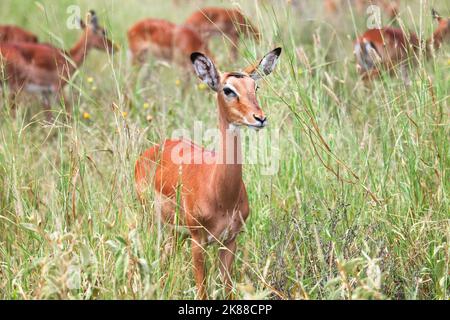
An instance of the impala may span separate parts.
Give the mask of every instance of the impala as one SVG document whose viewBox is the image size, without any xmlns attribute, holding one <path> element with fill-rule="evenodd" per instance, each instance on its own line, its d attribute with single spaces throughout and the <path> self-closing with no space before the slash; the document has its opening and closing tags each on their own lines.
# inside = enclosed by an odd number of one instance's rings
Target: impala
<svg viewBox="0 0 450 320">
<path fill-rule="evenodd" d="M 63 89 L 75 71 L 84 61 L 88 52 L 93 48 L 112 52 L 115 47 L 111 41 L 106 37 L 106 32 L 98 23 L 98 19 L 94 11 L 90 11 L 90 20 L 87 25 L 80 19 L 80 25 L 83 29 L 83 33 L 75 45 L 67 52 L 47 44 L 23 43 L 0 43 L 0 60 L 4 66 L 5 78 L 8 84 L 10 90 L 11 100 L 14 108 L 15 97 L 22 89 L 28 92 L 41 94 L 44 98 L 44 102 L 48 117 L 52 116 L 49 111 L 50 105 L 50 97 L 53 95 L 60 99 L 64 99 L 66 106 L 69 106 L 64 94 Z"/>
<path fill-rule="evenodd" d="M 170 62 L 172 61 L 186 67 L 190 65 L 189 57 L 192 52 L 198 51 L 209 52 L 206 44 L 195 30 L 189 26 L 177 25 L 168 21 L 160 19 L 145 19 L 134 24 L 128 31 L 128 36 L 129 48 L 132 55 L 132 60 L 134 64 L 141 64 L 146 62 L 148 55 L 152 55 L 156 57 Z"/>
<path fill-rule="evenodd" d="M 175 211 L 180 211 L 178 225 L 188 227 L 192 241 L 192 253 L 195 278 L 199 297 L 204 300 L 207 296 L 205 286 L 204 246 L 210 243 L 217 242 L 221 244 L 219 256 L 221 273 L 223 277 L 227 294 L 230 294 L 232 287 L 230 272 L 236 249 L 236 238 L 249 214 L 249 204 L 246 190 L 242 177 L 242 163 L 237 158 L 241 151 L 240 127 L 244 126 L 261 130 L 267 125 L 267 119 L 256 98 L 256 80 L 272 72 L 282 51 L 280 47 L 266 54 L 259 64 L 249 67 L 242 72 L 219 73 L 211 59 L 201 53 L 192 53 L 191 60 L 195 71 L 200 79 L 216 92 L 218 109 L 219 129 L 221 133 L 218 152 L 208 151 L 190 141 L 182 139 L 170 140 L 146 150 L 137 161 L 135 167 L 135 181 L 139 198 L 144 202 L 147 190 L 154 190 L 156 203 L 161 219 L 170 224 L 175 224 Z M 208 159 L 207 163 L 199 163 L 195 160 L 198 155 L 203 159 Z M 184 160 L 177 159 L 180 155 Z M 181 208 L 177 210 L 178 202 Z"/>
<path fill-rule="evenodd" d="M 38 37 L 32 33 L 20 27 L 11 25 L 0 25 L 0 43 L 7 42 L 30 42 L 34 43 L 38 42 Z"/>
<path fill-rule="evenodd" d="M 439 49 L 444 41 L 450 38 L 450 20 L 443 18 L 433 9 L 431 13 L 438 23 L 437 27 L 430 38 L 425 43 L 422 47 L 418 36 L 414 33 L 407 34 L 401 29 L 388 27 L 380 29 L 370 29 L 357 39 L 353 49 L 356 57 L 358 70 L 364 79 L 368 79 L 378 76 L 382 68 L 392 71 L 395 66 L 400 66 L 400 70 L 406 78 L 407 74 L 408 60 L 413 57 L 424 47 L 426 57 L 432 56 L 433 51 Z"/>
<path fill-rule="evenodd" d="M 237 58 L 238 48 L 238 39 L 240 34 L 247 36 L 252 36 L 257 40 L 261 39 L 258 29 L 254 26 L 252 24 L 249 19 L 242 14 L 239 10 L 224 8 L 206 7 L 195 12 L 190 16 L 189 16 L 185 22 L 186 25 L 190 25 L 198 31 L 207 42 L 211 37 L 219 35 L 224 35 L 228 37 L 231 42 L 233 58 Z"/>
</svg>

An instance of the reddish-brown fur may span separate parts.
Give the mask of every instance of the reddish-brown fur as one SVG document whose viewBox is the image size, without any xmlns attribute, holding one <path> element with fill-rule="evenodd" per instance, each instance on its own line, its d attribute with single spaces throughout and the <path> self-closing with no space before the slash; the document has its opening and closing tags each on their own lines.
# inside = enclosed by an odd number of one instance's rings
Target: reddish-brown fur
<svg viewBox="0 0 450 320">
<path fill-rule="evenodd" d="M 1 25 L 0 28 L 0 43 L 9 42 L 30 42 L 34 43 L 38 42 L 38 37 L 32 33 L 20 27 L 11 25 Z"/>
<path fill-rule="evenodd" d="M 402 29 L 386 27 L 381 29 L 372 29 L 368 30 L 355 41 L 355 53 L 357 57 L 358 67 L 360 72 L 364 78 L 369 78 L 373 76 L 378 76 L 380 71 L 380 67 L 385 69 L 392 70 L 396 66 L 400 66 L 405 67 L 409 59 L 416 56 L 412 53 L 417 53 L 421 46 L 419 42 L 419 37 L 414 33 L 406 34 Z M 442 18 L 436 15 L 435 17 L 438 22 L 438 26 L 431 37 L 424 44 L 426 57 L 429 57 L 433 50 L 439 49 L 444 40 L 450 36 L 450 30 L 449 19 Z M 373 66 L 369 68 L 360 61 L 366 57 L 368 62 L 373 62 Z M 369 45 L 376 51 L 370 56 L 366 49 Z M 372 56 L 375 55 L 376 59 Z"/>
<path fill-rule="evenodd" d="M 173 61 L 183 66 L 190 65 L 189 57 L 191 53 L 196 51 L 208 53 L 209 52 L 206 44 L 195 30 L 189 27 L 175 24 L 165 20 L 159 19 L 145 19 L 134 24 L 128 31 L 128 38 L 129 48 L 132 54 L 133 59 L 133 63 L 144 63 L 150 54 L 158 58 L 169 61 Z"/>
<path fill-rule="evenodd" d="M 204 258 L 204 246 L 211 242 L 219 242 L 224 248 L 220 250 L 220 266 L 228 292 L 231 288 L 230 271 L 236 248 L 236 238 L 249 214 L 249 205 L 246 191 L 242 176 L 242 163 L 236 160 L 241 151 L 240 130 L 229 132 L 230 125 L 263 128 L 266 118 L 257 101 L 255 81 L 250 75 L 255 71 L 256 67 L 246 69 L 242 77 L 237 77 L 230 73 L 225 73 L 220 76 L 217 92 L 218 115 L 221 140 L 217 152 L 208 151 L 186 139 L 166 140 L 162 145 L 158 145 L 146 150 L 138 159 L 135 166 L 135 181 L 139 197 L 144 203 L 149 189 L 155 191 L 157 213 L 164 222 L 173 223 L 175 212 L 180 211 L 178 225 L 187 227 L 190 232 L 192 240 L 192 252 L 195 278 L 200 298 L 206 298 Z M 222 89 L 231 84 L 239 94 L 239 99 L 226 99 Z M 231 163 L 222 160 L 231 154 L 233 157 Z M 174 155 L 180 156 L 184 161 L 175 160 Z M 180 192 L 180 200 L 177 204 L 177 192 Z M 276 49 L 277 57 L 281 53 L 281 49 Z M 199 163 L 194 159 L 204 159 Z M 176 210 L 178 204 L 180 210 Z"/>
<path fill-rule="evenodd" d="M 58 98 L 64 98 L 63 88 L 70 78 L 76 68 L 82 64 L 88 51 L 93 48 L 108 51 L 112 51 L 114 46 L 110 40 L 106 37 L 104 29 L 92 24 L 85 26 L 84 31 L 80 38 L 73 48 L 66 52 L 60 49 L 47 44 L 27 43 L 0 43 L 0 59 L 6 68 L 6 77 L 11 93 L 11 98 L 14 103 L 15 95 L 22 89 L 36 93 L 41 93 L 45 99 L 45 108 L 49 108 L 49 96 L 55 93 Z"/>
<path fill-rule="evenodd" d="M 233 56 L 237 57 L 237 48 L 239 35 L 242 34 L 246 36 L 253 36 L 256 40 L 260 40 L 260 34 L 258 30 L 250 21 L 247 17 L 238 10 L 234 9 L 210 7 L 206 7 L 195 12 L 186 19 L 185 24 L 191 26 L 199 31 L 206 40 L 205 41 L 209 40 L 213 36 L 220 35 L 224 35 L 228 36 L 231 42 Z"/>
<path fill-rule="evenodd" d="M 419 40 L 416 34 L 413 33 L 409 34 L 405 34 L 402 29 L 396 28 L 386 27 L 382 29 L 371 29 L 365 32 L 358 41 L 363 41 L 364 39 L 373 43 L 376 48 L 377 52 L 381 55 L 381 59 L 387 62 L 389 61 L 394 65 L 403 60 L 407 59 L 412 49 L 413 50 L 417 50 L 419 46 Z"/>
</svg>

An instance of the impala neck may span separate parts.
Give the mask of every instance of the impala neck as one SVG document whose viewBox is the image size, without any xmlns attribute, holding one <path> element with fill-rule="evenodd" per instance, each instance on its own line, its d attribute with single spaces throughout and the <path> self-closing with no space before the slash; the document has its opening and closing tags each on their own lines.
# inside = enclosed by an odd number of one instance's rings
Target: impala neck
<svg viewBox="0 0 450 320">
<path fill-rule="evenodd" d="M 91 47 L 88 41 L 86 32 L 84 32 L 74 46 L 70 49 L 69 54 L 71 58 L 77 67 L 81 66 L 84 62 L 88 52 L 91 48 Z"/>
<path fill-rule="evenodd" d="M 225 108 L 223 99 L 220 95 L 218 98 L 219 126 L 221 137 L 213 177 L 213 182 L 215 185 L 215 191 L 217 196 L 228 203 L 234 203 L 238 198 L 240 191 L 242 180 L 242 169 L 241 140 L 240 129 L 229 124 L 225 117 L 222 110 Z"/>
</svg>

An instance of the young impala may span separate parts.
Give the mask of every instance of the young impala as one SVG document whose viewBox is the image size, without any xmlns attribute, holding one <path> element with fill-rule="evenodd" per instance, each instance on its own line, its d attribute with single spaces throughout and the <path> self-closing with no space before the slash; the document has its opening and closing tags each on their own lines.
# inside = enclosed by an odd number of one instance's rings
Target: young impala
<svg viewBox="0 0 450 320">
<path fill-rule="evenodd" d="M 418 37 L 415 33 L 406 34 L 402 29 L 386 27 L 381 29 L 370 29 L 357 39 L 353 49 L 356 57 L 358 69 L 364 80 L 379 76 L 381 69 L 386 69 L 392 71 L 395 66 L 399 66 L 403 76 L 407 77 L 408 60 L 414 57 L 422 47 Z M 442 18 L 435 10 L 432 10 L 432 14 L 439 24 L 431 37 L 425 42 L 424 46 L 426 57 L 430 57 L 433 51 L 438 49 L 442 46 L 443 41 L 450 38 L 450 20 Z"/>
<path fill-rule="evenodd" d="M 204 246 L 216 241 L 223 245 L 219 252 L 220 268 L 226 286 L 226 290 L 229 294 L 232 287 L 230 272 L 236 248 L 236 238 L 249 214 L 248 198 L 242 176 L 242 163 L 238 159 L 241 152 L 240 127 L 245 126 L 261 130 L 267 125 L 267 119 L 256 98 L 256 80 L 272 72 L 281 52 L 281 48 L 277 48 L 266 55 L 259 63 L 241 72 L 219 73 L 212 61 L 206 56 L 200 53 L 192 53 L 191 58 L 196 75 L 217 94 L 219 128 L 221 133 L 219 148 L 216 152 L 206 150 L 187 140 L 166 140 L 162 145 L 158 145 L 145 151 L 136 162 L 135 171 L 135 179 L 139 198 L 144 201 L 147 189 L 155 191 L 157 207 L 163 221 L 173 224 L 178 202 L 180 207 L 179 225 L 187 227 L 192 239 L 192 253 L 195 278 L 199 297 L 203 299 L 207 297 L 205 285 Z M 206 160 L 199 163 L 198 158 Z"/>
<path fill-rule="evenodd" d="M 254 26 L 252 24 L 249 19 L 242 14 L 239 10 L 224 8 L 206 7 L 208 8 L 203 8 L 195 12 L 186 19 L 185 24 L 193 27 L 201 34 L 203 39 L 207 41 L 213 36 L 218 36 L 226 35 L 229 39 L 231 41 L 233 58 L 237 58 L 238 49 L 237 45 L 240 34 L 247 36 L 252 36 L 257 40 L 261 39 L 258 29 Z"/>
<path fill-rule="evenodd" d="M 0 43 L 7 42 L 30 42 L 34 43 L 38 42 L 38 37 L 32 33 L 20 27 L 11 25 L 0 25 Z"/>
<path fill-rule="evenodd" d="M 23 43 L 0 43 L 0 62 L 4 65 L 6 74 L 4 78 L 7 82 L 10 90 L 11 98 L 14 104 L 15 97 L 22 89 L 28 92 L 41 94 L 44 98 L 46 111 L 49 111 L 50 105 L 50 97 L 55 94 L 59 99 L 63 98 L 68 105 L 64 95 L 63 89 L 75 71 L 84 61 L 89 50 L 93 48 L 112 52 L 114 46 L 111 41 L 107 38 L 105 30 L 98 23 L 98 18 L 92 10 L 89 24 L 85 25 L 83 21 L 79 21 L 84 32 L 74 47 L 67 52 L 47 44 Z M 47 112 L 48 118 L 51 114 Z"/>
<path fill-rule="evenodd" d="M 187 26 L 177 25 L 168 21 L 160 19 L 145 19 L 134 24 L 128 31 L 128 36 L 129 48 L 131 52 L 133 64 L 142 64 L 146 62 L 149 54 L 161 59 L 168 61 L 172 61 L 186 67 L 190 65 L 189 57 L 192 52 L 198 51 L 209 52 L 206 44 L 195 30 Z"/>
</svg>

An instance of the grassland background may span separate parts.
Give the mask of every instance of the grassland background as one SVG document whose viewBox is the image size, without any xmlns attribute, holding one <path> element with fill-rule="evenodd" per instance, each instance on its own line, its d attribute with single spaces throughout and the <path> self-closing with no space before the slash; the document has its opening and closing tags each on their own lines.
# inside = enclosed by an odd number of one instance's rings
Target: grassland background
<svg viewBox="0 0 450 320">
<path fill-rule="evenodd" d="M 245 40 L 239 61 L 231 61 L 220 40 L 215 41 L 212 48 L 219 66 L 226 70 L 239 69 L 279 44 L 284 50 L 276 72 L 261 84 L 260 101 L 273 126 L 281 131 L 281 159 L 278 174 L 271 176 L 262 176 L 258 165 L 244 167 L 244 179 L 248 189 L 251 215 L 241 236 L 233 274 L 239 298 L 335 299 L 377 298 L 394 299 L 448 299 L 450 292 L 449 263 L 450 257 L 449 188 L 450 182 L 449 133 L 450 56 L 447 43 L 434 60 L 420 65 L 412 75 L 412 86 L 406 87 L 397 77 L 385 77 L 366 88 L 358 78 L 352 54 L 354 34 L 365 30 L 365 17 L 351 12 L 348 7 L 332 18 L 325 14 L 320 1 L 299 1 L 300 7 L 281 1 L 189 1 L 181 8 L 168 1 L 133 0 L 55 1 L 1 0 L 0 5 L 0 22 L 22 25 L 38 34 L 42 40 L 68 49 L 79 36 L 79 31 L 65 27 L 68 5 L 79 4 L 83 10 L 95 9 L 112 38 L 122 46 L 121 52 L 111 60 L 102 52 L 92 52 L 68 89 L 74 104 L 74 117 L 68 123 L 60 106 L 54 105 L 55 123 L 47 123 L 37 98 L 28 95 L 21 98 L 17 118 L 10 117 L 8 100 L 2 98 L 0 110 L 0 299 L 70 298 L 83 299 L 164 299 L 195 298 L 195 285 L 192 276 L 189 241 L 179 242 L 176 252 L 162 259 L 164 243 L 158 240 L 151 207 L 144 210 L 136 199 L 133 182 L 134 162 L 141 151 L 167 137 L 177 128 L 191 128 L 197 120 L 212 128 L 217 122 L 214 95 L 198 87 L 196 80 L 179 84 L 181 77 L 178 69 L 152 63 L 148 80 L 140 86 L 131 85 L 132 76 L 126 57 L 126 29 L 142 17 L 159 17 L 180 23 L 201 4 L 239 5 L 262 31 L 263 38 L 259 46 Z M 406 27 L 428 37 L 434 25 L 428 10 L 433 5 L 443 16 L 450 16 L 449 1 L 403 1 L 400 16 Z M 212 298 L 224 297 L 216 260 L 217 248 L 208 248 L 208 290 Z M 83 112 L 89 113 L 90 119 L 83 119 Z"/>
</svg>

